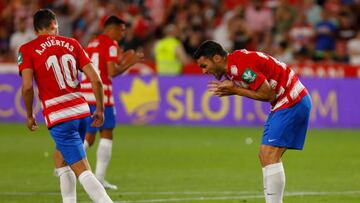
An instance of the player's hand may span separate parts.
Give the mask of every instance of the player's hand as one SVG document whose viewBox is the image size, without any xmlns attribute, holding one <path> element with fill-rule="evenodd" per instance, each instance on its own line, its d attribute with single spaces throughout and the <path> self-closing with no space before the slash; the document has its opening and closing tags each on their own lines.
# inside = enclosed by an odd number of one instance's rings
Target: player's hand
<svg viewBox="0 0 360 203">
<path fill-rule="evenodd" d="M 136 64 L 136 63 L 144 61 L 144 53 L 142 52 L 136 52 L 132 58 L 131 59 L 131 63 Z"/>
<path fill-rule="evenodd" d="M 229 80 L 217 81 L 213 80 L 215 81 L 210 81 L 208 85 L 208 88 L 210 92 L 213 92 L 213 94 L 220 97 L 233 95 L 236 94 L 236 88 L 233 82 Z"/>
<path fill-rule="evenodd" d="M 39 128 L 38 127 L 38 126 L 34 117 L 30 117 L 28 118 L 27 119 L 27 126 L 30 131 L 34 131 Z"/>
<path fill-rule="evenodd" d="M 123 53 L 121 57 L 120 63 L 127 66 L 131 66 L 139 62 L 145 61 L 144 60 L 144 53 L 142 52 L 136 52 L 132 49 L 130 49 Z"/>
<path fill-rule="evenodd" d="M 213 81 L 209 81 L 208 86 L 207 84 L 208 89 L 210 92 L 214 92 L 218 90 L 218 87 L 220 83 L 220 81 L 212 80 Z"/>
<path fill-rule="evenodd" d="M 98 110 L 97 108 L 91 117 L 93 120 L 92 124 L 91 122 L 91 127 L 101 127 L 103 125 L 104 121 L 104 115 L 103 111 Z"/>
</svg>

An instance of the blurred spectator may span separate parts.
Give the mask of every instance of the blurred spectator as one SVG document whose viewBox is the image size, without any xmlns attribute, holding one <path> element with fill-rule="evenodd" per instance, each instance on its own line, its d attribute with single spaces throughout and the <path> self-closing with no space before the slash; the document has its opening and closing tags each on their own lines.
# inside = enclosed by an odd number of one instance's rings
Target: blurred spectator
<svg viewBox="0 0 360 203">
<path fill-rule="evenodd" d="M 32 18 L 33 14 L 37 11 L 39 7 L 38 2 L 39 4 L 38 0 L 20 0 L 18 1 L 13 1 L 14 3 L 13 11 L 12 11 L 14 16 L 13 17 L 14 25 L 16 25 L 18 24 L 20 20 L 24 20 L 25 18 L 25 25 L 26 29 L 32 29 L 33 27 L 33 23 Z"/>
<path fill-rule="evenodd" d="M 225 0 L 221 1 L 211 0 L 109 0 L 0 0 L 0 61 L 15 60 L 10 49 L 10 36 L 15 35 L 16 28 L 19 24 L 20 19 L 26 19 L 25 27 L 32 27 L 31 17 L 37 8 L 49 7 L 55 10 L 58 16 L 58 22 L 61 29 L 61 35 L 73 37 L 79 40 L 82 45 L 87 43 L 101 31 L 104 20 L 110 15 L 115 15 L 129 23 L 129 29 L 121 42 L 123 50 L 134 49 L 144 52 L 146 59 L 154 65 L 155 54 L 154 49 L 156 40 L 161 38 L 163 28 L 171 24 L 176 25 L 178 32 L 176 37 L 182 43 L 187 56 L 191 56 L 194 50 L 200 42 L 209 39 L 221 43 L 226 50 L 231 51 L 235 49 L 261 50 L 269 53 L 282 55 L 281 50 L 288 55 L 291 51 L 295 61 L 306 51 L 306 57 L 322 61 L 326 60 L 330 62 L 335 59 L 339 62 L 348 62 L 349 56 L 347 45 L 349 40 L 353 38 L 360 24 L 360 3 L 356 0 Z M 321 14 L 323 10 L 327 12 L 327 20 L 323 20 Z M 288 42 L 286 47 L 283 51 L 284 41 Z"/>
<path fill-rule="evenodd" d="M 59 34 L 63 36 L 70 37 L 72 37 L 72 20 L 71 18 L 69 5 L 62 5 L 54 9 L 55 13 L 56 13 L 58 22 L 59 30 Z"/>
<path fill-rule="evenodd" d="M 357 32 L 356 37 L 357 38 L 352 39 L 347 42 L 347 53 L 349 54 L 349 58 L 350 64 L 359 66 L 360 64 L 360 32 Z"/>
<path fill-rule="evenodd" d="M 274 31 L 275 29 L 275 34 L 274 38 L 276 43 L 285 39 L 285 35 L 292 26 L 296 15 L 297 15 L 297 12 L 294 7 L 289 4 L 287 0 L 279 0 L 279 5 L 276 7 L 275 12 L 274 21 L 276 22 L 275 24 Z"/>
<path fill-rule="evenodd" d="M 321 63 L 326 64 L 332 64 L 336 63 L 337 58 L 336 54 L 333 51 L 327 50 L 322 52 Z"/>
<path fill-rule="evenodd" d="M 195 1 L 191 1 L 189 2 L 188 11 L 188 19 L 187 19 L 190 24 L 189 26 L 204 26 L 205 21 L 203 13 L 202 6 L 203 6 L 201 1 L 197 0 Z"/>
<path fill-rule="evenodd" d="M 253 41 L 257 45 L 256 49 L 259 50 L 266 50 L 270 48 L 272 43 L 272 39 L 271 32 L 272 29 L 274 24 L 272 11 L 268 8 L 265 7 L 263 1 L 261 0 L 252 0 L 250 4 L 246 7 L 245 12 L 245 19 L 249 30 L 252 34 Z"/>
<path fill-rule="evenodd" d="M 327 57 L 328 59 L 330 55 L 334 56 L 335 46 L 335 39 L 337 28 L 335 24 L 330 18 L 329 13 L 325 10 L 323 10 L 322 15 L 322 21 L 321 21 L 316 25 L 315 30 L 316 34 L 315 47 L 315 58 L 318 60 L 322 60 L 326 58 Z"/>
<path fill-rule="evenodd" d="M 355 37 L 357 32 L 357 28 L 355 25 L 353 16 L 349 12 L 345 11 L 342 11 L 339 15 L 338 20 L 339 18 L 339 25 L 337 31 L 337 40 L 339 40 L 343 42 L 345 42 Z"/>
<path fill-rule="evenodd" d="M 134 32 L 134 29 L 128 29 L 125 36 L 122 40 L 120 44 L 123 49 L 126 50 L 132 49 L 136 50 L 137 49 L 142 45 L 143 41 L 140 37 L 136 36 Z M 129 24 L 128 26 L 130 26 Z"/>
<path fill-rule="evenodd" d="M 313 42 L 314 32 L 313 28 L 310 23 L 307 22 L 307 18 L 306 17 L 303 13 L 299 13 L 299 14 L 292 27 L 289 31 L 289 36 L 290 42 L 292 45 L 295 51 L 298 51 L 305 47 L 309 49 L 313 49 L 312 42 Z"/>
<path fill-rule="evenodd" d="M 288 42 L 286 41 L 281 41 L 278 46 L 277 46 L 275 50 L 274 57 L 280 61 L 285 63 L 287 64 L 291 64 L 293 61 L 293 54 L 290 47 L 288 46 Z"/>
<path fill-rule="evenodd" d="M 166 0 L 144 0 L 145 2 L 146 9 L 149 10 L 149 15 L 151 19 L 153 19 L 155 26 L 160 26 L 164 24 L 166 24 L 165 23 L 167 12 L 166 8 L 169 8 L 170 6 L 170 1 Z"/>
<path fill-rule="evenodd" d="M 359 29 L 360 25 L 360 2 L 356 0 L 354 4 L 350 6 L 350 10 L 355 19 L 355 23 L 356 27 L 358 27 Z"/>
<path fill-rule="evenodd" d="M 230 34 L 229 22 L 232 17 L 233 17 L 234 13 L 231 11 L 230 11 L 226 13 L 221 22 L 221 24 L 214 29 L 212 38 L 223 46 L 225 50 L 230 51 L 232 50 L 233 42 L 231 41 Z"/>
<path fill-rule="evenodd" d="M 184 48 L 186 52 L 189 57 L 192 57 L 198 46 L 203 42 L 205 38 L 204 37 L 202 28 L 198 26 L 194 26 L 191 30 L 189 34 L 186 38 L 184 42 L 183 41 Z"/>
<path fill-rule="evenodd" d="M 86 9 L 90 2 L 95 0 L 58 0 L 64 2 L 64 4 L 68 4 L 71 8 L 72 13 L 71 14 L 73 17 L 74 18 L 76 19 L 80 17 Z"/>
<path fill-rule="evenodd" d="M 178 33 L 178 28 L 174 24 L 166 25 L 164 32 L 165 32 L 165 37 L 161 39 L 156 43 L 155 48 L 155 54 L 156 66 L 158 74 L 171 75 L 179 75 L 182 71 L 182 66 L 190 62 L 190 60 L 186 53 L 182 44 L 180 40 L 176 38 Z"/>
<path fill-rule="evenodd" d="M 354 23 L 354 19 L 349 12 L 348 12 L 344 10 L 339 14 L 338 18 L 339 22 L 339 26 L 337 30 L 336 41 L 336 50 L 337 60 L 340 62 L 348 62 L 348 57 L 346 45 L 347 45 L 347 41 L 355 37 L 356 36 L 357 28 L 356 28 Z"/>
<path fill-rule="evenodd" d="M 333 17 L 337 17 L 340 12 L 342 7 L 341 6 L 341 1 L 339 0 L 326 0 L 324 4 L 325 11 L 326 10 L 327 10 L 330 16 Z"/>
<path fill-rule="evenodd" d="M 4 29 L 0 29 L 0 60 L 3 61 L 7 61 L 9 56 L 8 55 L 9 45 L 8 34 L 6 30 Z"/>
<path fill-rule="evenodd" d="M 247 5 L 246 4 L 250 1 L 248 0 L 223 0 L 224 5 L 227 10 L 231 10 L 239 6 Z"/>
<path fill-rule="evenodd" d="M 218 25 L 219 21 L 219 19 L 221 19 L 223 11 L 220 11 L 221 8 L 225 8 L 223 7 L 219 8 L 218 2 L 217 4 L 216 1 L 207 1 L 209 2 L 205 2 L 202 9 L 203 9 L 203 14 L 205 22 L 207 26 L 207 29 L 204 30 L 204 36 L 211 36 L 214 28 Z M 199 25 L 202 26 L 204 25 Z"/>
<path fill-rule="evenodd" d="M 23 18 L 19 19 L 17 31 L 13 33 L 12 34 L 10 37 L 10 48 L 11 54 L 15 61 L 16 59 L 17 61 L 17 56 L 20 46 L 35 38 L 34 32 L 32 30 L 26 29 L 26 18 Z"/>
<path fill-rule="evenodd" d="M 302 10 L 304 11 L 307 18 L 307 21 L 314 27 L 315 27 L 317 23 L 321 21 L 322 18 L 321 17 L 322 8 L 317 4 L 316 5 L 315 0 L 304 0 L 304 4 Z"/>
<path fill-rule="evenodd" d="M 229 21 L 229 31 L 230 39 L 232 43 L 232 50 L 242 49 L 255 50 L 255 46 L 252 42 L 251 34 L 248 28 L 247 27 L 246 22 L 244 18 L 244 11 L 242 7 L 237 7 L 235 11 L 234 15 Z"/>
<path fill-rule="evenodd" d="M 172 5 L 169 10 L 166 21 L 166 24 L 172 24 L 176 25 L 178 30 L 181 31 L 185 31 L 187 27 L 190 23 L 190 21 L 188 21 L 189 17 L 189 9 L 187 3 L 186 5 L 186 1 L 172 1 Z M 184 36 L 180 35 L 177 37 L 181 38 Z M 167 25 L 162 25 L 165 26 Z"/>
<path fill-rule="evenodd" d="M 299 50 L 294 52 L 294 58 L 292 64 L 300 64 L 304 65 L 305 64 L 309 64 L 313 63 L 312 57 L 312 53 L 305 47 L 303 47 Z"/>
</svg>

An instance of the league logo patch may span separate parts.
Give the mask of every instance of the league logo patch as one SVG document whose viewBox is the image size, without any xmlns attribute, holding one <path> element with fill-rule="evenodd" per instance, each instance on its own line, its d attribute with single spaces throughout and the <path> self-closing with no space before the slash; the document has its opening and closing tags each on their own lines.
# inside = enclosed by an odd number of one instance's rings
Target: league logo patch
<svg viewBox="0 0 360 203">
<path fill-rule="evenodd" d="M 20 65 L 21 65 L 23 61 L 22 54 L 23 53 L 19 52 L 17 60 L 19 66 Z"/>
<path fill-rule="evenodd" d="M 111 46 L 109 50 L 109 56 L 112 57 L 116 57 L 117 55 L 117 47 L 115 46 Z"/>
<path fill-rule="evenodd" d="M 244 81 L 248 83 L 252 83 L 256 78 L 257 76 L 258 75 L 254 72 L 249 68 L 247 68 L 242 75 L 243 76 L 241 76 Z"/>
<path fill-rule="evenodd" d="M 238 74 L 238 70 L 236 66 L 234 65 L 232 65 L 230 69 L 231 69 L 231 74 L 237 76 Z"/>
</svg>

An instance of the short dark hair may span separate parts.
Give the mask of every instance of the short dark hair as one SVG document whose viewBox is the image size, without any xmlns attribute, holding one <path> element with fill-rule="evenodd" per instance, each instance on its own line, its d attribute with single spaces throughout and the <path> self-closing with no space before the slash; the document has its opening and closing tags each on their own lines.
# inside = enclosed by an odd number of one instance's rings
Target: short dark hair
<svg viewBox="0 0 360 203">
<path fill-rule="evenodd" d="M 223 57 L 227 55 L 227 53 L 220 44 L 216 42 L 211 40 L 206 40 L 208 41 L 205 41 L 198 47 L 193 56 L 194 59 L 196 60 L 203 56 L 207 58 L 211 58 L 215 55 L 219 55 Z"/>
<path fill-rule="evenodd" d="M 106 20 L 104 24 L 104 27 L 106 27 L 110 25 L 120 25 L 125 24 L 123 25 L 127 26 L 127 23 L 123 20 L 119 18 L 116 16 L 113 15 L 108 18 Z"/>
<path fill-rule="evenodd" d="M 56 21 L 56 16 L 54 12 L 49 9 L 39 9 L 34 15 L 33 20 L 34 30 L 37 32 L 45 28 L 45 29 L 48 28 L 53 21 Z"/>
</svg>

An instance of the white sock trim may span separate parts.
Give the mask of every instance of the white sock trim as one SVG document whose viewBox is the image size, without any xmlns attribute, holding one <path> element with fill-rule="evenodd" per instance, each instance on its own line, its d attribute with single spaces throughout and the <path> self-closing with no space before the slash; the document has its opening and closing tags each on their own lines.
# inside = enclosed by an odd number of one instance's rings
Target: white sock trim
<svg viewBox="0 0 360 203">
<path fill-rule="evenodd" d="M 111 147 L 113 142 L 111 139 L 103 138 L 101 138 L 99 142 L 99 146 L 101 144 L 102 145 Z"/>
<path fill-rule="evenodd" d="M 86 170 L 80 174 L 78 178 L 80 183 L 84 181 L 83 180 L 87 178 L 88 176 L 92 176 L 92 172 L 88 170 Z"/>
<path fill-rule="evenodd" d="M 282 162 L 274 164 L 272 164 L 268 165 L 263 168 L 263 172 L 264 176 L 270 176 L 275 174 L 284 172 L 284 170 Z"/>
<path fill-rule="evenodd" d="M 69 167 L 71 166 L 64 166 L 66 167 L 56 168 L 55 170 L 57 178 L 58 177 L 59 177 L 63 174 L 67 172 L 73 170 Z"/>
</svg>

